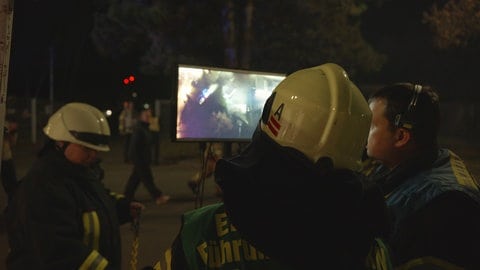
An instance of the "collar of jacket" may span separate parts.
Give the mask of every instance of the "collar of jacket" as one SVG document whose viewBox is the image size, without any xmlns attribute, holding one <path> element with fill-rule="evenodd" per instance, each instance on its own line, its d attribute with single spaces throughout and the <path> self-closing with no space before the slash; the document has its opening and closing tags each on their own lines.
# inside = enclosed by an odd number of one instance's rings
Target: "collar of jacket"
<svg viewBox="0 0 480 270">
<path fill-rule="evenodd" d="M 398 165 L 398 166 L 391 170 L 384 166 L 380 165 L 371 176 L 372 180 L 380 185 L 383 191 L 384 196 L 388 196 L 392 191 L 400 185 L 407 179 L 421 171 L 425 170 L 432 167 L 433 162 L 435 161 L 438 154 L 438 149 L 435 149 L 435 151 L 425 152 L 415 156 L 412 158 Z"/>
</svg>

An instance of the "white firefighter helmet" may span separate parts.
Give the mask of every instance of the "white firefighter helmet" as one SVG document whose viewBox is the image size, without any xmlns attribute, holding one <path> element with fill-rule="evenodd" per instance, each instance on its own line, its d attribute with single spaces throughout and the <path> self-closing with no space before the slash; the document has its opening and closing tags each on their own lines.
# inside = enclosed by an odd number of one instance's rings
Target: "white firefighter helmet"
<svg viewBox="0 0 480 270">
<path fill-rule="evenodd" d="M 318 66 L 297 71 L 286 77 L 274 90 L 270 99 L 266 102 L 260 125 L 260 129 L 281 146 L 291 147 L 298 150 L 304 154 L 314 163 L 323 157 L 329 157 L 333 162 L 334 168 L 344 168 L 358 171 L 361 167 L 361 160 L 368 134 L 371 120 L 371 112 L 365 98 L 358 88 L 350 80 L 344 69 L 335 63 L 327 63 Z"/>
<path fill-rule="evenodd" d="M 96 108 L 88 104 L 76 102 L 72 102 L 63 106 L 54 113 L 49 119 L 47 124 L 42 131 L 50 138 L 57 141 L 65 141 L 78 144 L 99 151 L 109 151 L 108 140 L 110 136 L 110 129 L 107 120 L 102 112 Z"/>
</svg>

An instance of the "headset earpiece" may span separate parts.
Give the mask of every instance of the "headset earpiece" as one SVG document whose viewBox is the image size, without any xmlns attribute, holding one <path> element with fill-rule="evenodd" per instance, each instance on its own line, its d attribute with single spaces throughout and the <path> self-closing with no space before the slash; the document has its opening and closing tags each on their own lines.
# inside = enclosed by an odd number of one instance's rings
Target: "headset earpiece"
<svg viewBox="0 0 480 270">
<path fill-rule="evenodd" d="M 412 113 L 415 111 L 416 105 L 419 97 L 422 90 L 422 86 L 417 84 L 414 85 L 413 93 L 412 97 L 406 111 L 402 114 L 397 114 L 395 118 L 395 125 L 397 128 L 401 128 L 412 129 L 414 125 L 414 124 L 411 118 Z"/>
</svg>

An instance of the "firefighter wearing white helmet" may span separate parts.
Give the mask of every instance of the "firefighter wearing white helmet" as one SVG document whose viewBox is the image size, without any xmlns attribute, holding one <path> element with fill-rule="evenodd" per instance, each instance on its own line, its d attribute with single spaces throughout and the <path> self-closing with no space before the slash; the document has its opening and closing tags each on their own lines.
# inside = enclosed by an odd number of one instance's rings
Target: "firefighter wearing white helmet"
<svg viewBox="0 0 480 270">
<path fill-rule="evenodd" d="M 89 104 L 74 102 L 63 106 L 50 117 L 44 131 L 48 139 L 32 167 L 21 180 L 6 211 L 7 229 L 10 250 L 6 261 L 7 269 L 121 269 L 121 242 L 119 225 L 130 221 L 135 217 L 130 215 L 137 212 L 132 210 L 144 208 L 142 204 L 128 201 L 123 197 L 107 190 L 102 183 L 103 173 L 97 151 L 109 151 L 108 140 L 110 133 L 109 125 L 102 112 Z"/>
<path fill-rule="evenodd" d="M 329 63 L 319 66 L 300 70 L 289 75 L 276 87 L 265 104 L 259 124 L 250 144 L 237 156 L 221 159 L 216 163 L 215 180 L 223 193 L 223 202 L 184 213 L 182 228 L 172 247 L 172 269 L 239 269 L 312 269 L 390 269 L 388 253 L 381 239 L 388 233 L 389 225 L 384 198 L 378 187 L 367 185 L 358 171 L 370 126 L 371 114 L 367 103 L 361 92 L 348 77 L 344 69 L 336 64 Z M 240 242 L 243 249 L 236 249 Z M 205 228 L 200 234 L 197 228 Z"/>
<path fill-rule="evenodd" d="M 89 104 L 75 102 L 73 103 L 69 103 L 63 106 L 50 117 L 47 124 L 42 131 L 50 138 L 57 141 L 64 141 L 72 143 L 76 143 L 98 151 L 109 151 L 108 140 L 110 136 L 110 129 L 107 120 L 102 112 Z"/>
<path fill-rule="evenodd" d="M 295 148 L 304 154 L 314 163 L 324 156 L 330 158 L 336 168 L 344 168 L 354 170 L 361 170 L 361 161 L 371 121 L 371 112 L 365 99 L 360 91 L 349 79 L 344 69 L 337 64 L 330 63 L 296 72 L 289 76 L 276 87 L 265 109 L 260 126 L 261 130 L 277 143 L 282 146 Z"/>
</svg>

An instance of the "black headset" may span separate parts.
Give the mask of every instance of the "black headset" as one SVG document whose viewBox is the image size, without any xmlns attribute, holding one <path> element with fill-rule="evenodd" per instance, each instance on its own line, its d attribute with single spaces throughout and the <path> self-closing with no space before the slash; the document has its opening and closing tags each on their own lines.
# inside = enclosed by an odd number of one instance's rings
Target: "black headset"
<svg viewBox="0 0 480 270">
<path fill-rule="evenodd" d="M 414 123 L 412 119 L 412 115 L 415 110 L 417 103 L 419 97 L 422 91 L 422 86 L 417 84 L 414 85 L 413 93 L 412 97 L 408 106 L 406 112 L 397 114 L 395 118 L 395 126 L 398 128 L 405 128 L 410 130 L 414 127 Z"/>
</svg>

